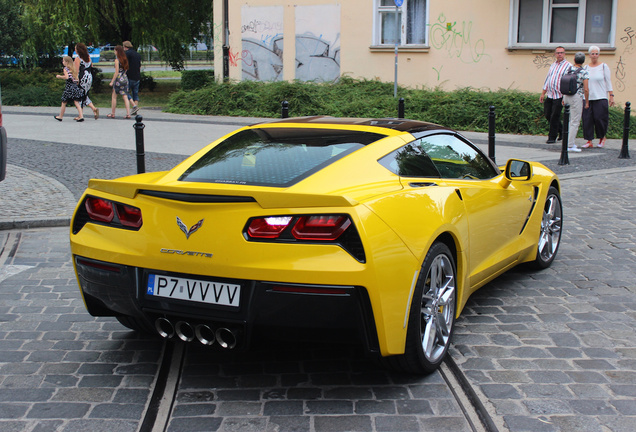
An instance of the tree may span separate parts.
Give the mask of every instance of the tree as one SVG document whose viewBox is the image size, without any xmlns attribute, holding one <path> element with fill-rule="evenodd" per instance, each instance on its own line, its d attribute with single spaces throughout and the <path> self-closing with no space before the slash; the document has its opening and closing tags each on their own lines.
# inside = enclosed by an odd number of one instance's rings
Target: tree
<svg viewBox="0 0 636 432">
<path fill-rule="evenodd" d="M 125 40 L 129 40 L 136 46 L 152 44 L 158 47 L 162 59 L 168 63 L 175 69 L 182 69 L 189 45 L 193 44 L 199 38 L 209 32 L 208 24 L 212 19 L 212 0 L 206 0 L 53 0 L 23 0 L 24 9 L 23 16 L 28 29 L 28 37 L 24 47 L 25 54 L 33 56 L 44 53 L 53 54 L 61 47 L 76 42 L 83 42 L 87 44 L 108 43 L 120 44 Z"/>
<path fill-rule="evenodd" d="M 20 51 L 20 47 L 25 39 L 21 16 L 21 4 L 14 1 L 8 0 L 0 0 L 0 32 L 0 63 L 2 63 L 4 57 L 18 56 Z"/>
</svg>

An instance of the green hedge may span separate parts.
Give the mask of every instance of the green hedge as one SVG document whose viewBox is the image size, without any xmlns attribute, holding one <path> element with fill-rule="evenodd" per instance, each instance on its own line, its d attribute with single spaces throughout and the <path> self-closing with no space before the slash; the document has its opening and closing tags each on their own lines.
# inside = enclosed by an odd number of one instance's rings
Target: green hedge
<svg viewBox="0 0 636 432">
<path fill-rule="evenodd" d="M 48 71 L 41 69 L 36 69 L 29 73 L 26 73 L 22 70 L 16 68 L 0 69 L 0 83 L 2 86 L 2 101 L 4 105 L 41 106 L 55 106 L 61 104 L 61 97 L 65 82 L 63 79 L 54 78 L 56 74 L 61 74 L 61 66 L 59 71 Z"/>
<path fill-rule="evenodd" d="M 204 70 L 183 70 L 181 73 L 181 89 L 188 91 L 199 89 L 207 85 L 214 82 L 214 69 L 206 69 Z"/>
<path fill-rule="evenodd" d="M 171 96 L 167 112 L 209 115 L 270 117 L 278 118 L 281 114 L 281 101 L 289 101 L 289 116 L 329 115 L 339 117 L 396 117 L 398 104 L 393 95 L 393 84 L 370 80 L 358 80 L 343 76 L 337 83 L 324 84 L 293 82 L 273 82 L 269 83 L 249 81 L 231 83 L 210 81 L 203 87 L 187 91 L 182 80 L 182 89 Z M 398 88 L 398 97 L 405 98 L 405 117 L 441 124 L 454 129 L 487 132 L 489 107 L 494 105 L 496 116 L 496 132 L 503 133 L 541 135 L 548 135 L 548 124 L 543 115 L 543 109 L 537 93 L 509 90 L 487 91 L 464 88 L 453 91 L 444 91 L 437 89 L 414 89 Z M 610 127 L 608 131 L 608 138 L 621 138 L 623 131 L 623 107 L 610 108 Z M 633 119 L 630 136 L 636 135 Z"/>
</svg>

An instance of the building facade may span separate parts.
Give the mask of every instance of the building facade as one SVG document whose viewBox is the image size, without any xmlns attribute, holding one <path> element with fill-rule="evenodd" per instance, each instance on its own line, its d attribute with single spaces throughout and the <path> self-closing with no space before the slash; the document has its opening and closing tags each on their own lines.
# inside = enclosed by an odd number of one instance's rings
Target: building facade
<svg viewBox="0 0 636 432">
<path fill-rule="evenodd" d="M 468 87 L 485 90 L 513 89 L 540 93 L 548 69 L 554 58 L 554 49 L 560 45 L 566 47 L 566 58 L 572 62 L 574 54 L 595 45 L 601 47 L 601 60 L 611 67 L 616 104 L 636 100 L 636 8 L 633 0 L 305 0 L 286 1 L 266 0 L 214 0 L 215 72 L 218 80 L 226 76 L 233 80 L 279 80 L 332 81 L 343 75 L 392 82 L 412 88 L 438 88 L 449 90 Z"/>
</svg>

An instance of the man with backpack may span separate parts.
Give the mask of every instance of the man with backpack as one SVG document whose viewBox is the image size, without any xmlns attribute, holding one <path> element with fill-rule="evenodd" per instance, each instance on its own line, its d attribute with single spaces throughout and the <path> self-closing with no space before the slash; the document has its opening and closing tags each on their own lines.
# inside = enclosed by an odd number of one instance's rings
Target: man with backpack
<svg viewBox="0 0 636 432">
<path fill-rule="evenodd" d="M 582 52 L 576 52 L 574 59 L 575 65 L 570 67 L 561 80 L 561 88 L 563 95 L 563 105 L 569 104 L 570 108 L 570 118 L 568 128 L 568 151 L 573 152 L 579 152 L 582 150 L 576 146 L 575 140 L 577 135 L 582 114 L 584 107 L 589 109 L 589 91 L 588 86 L 589 76 L 589 72 L 582 67 L 585 60 L 585 54 Z M 570 80 L 565 80 L 566 77 L 571 78 L 573 86 L 568 86 L 568 90 L 564 90 L 564 82 Z"/>
<path fill-rule="evenodd" d="M 562 124 L 561 120 L 562 104 L 562 95 L 560 91 L 560 83 L 562 75 L 572 66 L 565 58 L 565 48 L 559 45 L 555 50 L 556 61 L 551 65 L 544 83 L 543 89 L 540 98 L 540 102 L 544 104 L 544 115 L 550 126 L 547 143 L 554 143 L 561 138 Z"/>
</svg>

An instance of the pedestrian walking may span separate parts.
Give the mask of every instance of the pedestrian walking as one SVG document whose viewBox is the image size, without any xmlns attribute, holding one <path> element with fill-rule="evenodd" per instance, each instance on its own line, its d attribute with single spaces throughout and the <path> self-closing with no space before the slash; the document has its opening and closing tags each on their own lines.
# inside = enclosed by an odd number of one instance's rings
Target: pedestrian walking
<svg viewBox="0 0 636 432">
<path fill-rule="evenodd" d="M 133 116 L 139 111 L 139 97 L 138 95 L 141 77 L 141 57 L 135 49 L 130 41 L 124 41 L 123 45 L 129 65 L 128 73 L 129 87 L 129 92 L 128 97 L 133 106 L 131 112 Z"/>
<path fill-rule="evenodd" d="M 62 60 L 63 68 L 63 74 L 59 75 L 56 75 L 56 78 L 65 79 L 66 81 L 65 87 L 62 96 L 62 101 L 59 115 L 54 117 L 57 121 L 62 121 L 68 103 L 73 101 L 78 111 L 79 115 L 74 119 L 79 122 L 84 121 L 81 103 L 84 93 L 79 84 L 79 80 L 77 72 L 75 69 L 73 59 L 69 56 L 64 56 Z"/>
<path fill-rule="evenodd" d="M 74 61 L 75 69 L 78 71 L 79 83 L 84 92 L 84 97 L 81 103 L 83 108 L 87 106 L 92 109 L 95 119 L 98 119 L 99 115 L 99 109 L 95 107 L 88 94 L 92 86 L 93 79 L 92 70 L 92 62 L 86 45 L 82 43 L 78 43 L 75 47 L 75 52 L 78 54 Z"/>
<path fill-rule="evenodd" d="M 568 69 L 571 65 L 565 58 L 565 48 L 559 45 L 555 50 L 555 61 L 551 65 L 545 80 L 542 92 L 540 97 L 540 101 L 544 106 L 544 115 L 550 126 L 547 143 L 553 143 L 561 139 L 562 125 L 561 117 L 562 105 L 562 95 L 560 91 L 560 81 L 562 76 Z"/>
<path fill-rule="evenodd" d="M 594 147 L 593 142 L 595 133 L 599 141 L 597 148 L 604 148 L 606 141 L 606 136 L 609 124 L 609 106 L 614 106 L 614 95 L 611 80 L 611 72 L 609 67 L 606 63 L 599 62 L 600 50 L 599 46 L 591 46 L 588 51 L 590 56 L 590 62 L 586 67 L 589 74 L 589 108 L 583 110 L 583 124 L 584 138 L 588 142 L 582 147 L 590 148 Z"/>
<path fill-rule="evenodd" d="M 126 114 L 125 118 L 131 118 L 129 100 L 127 96 L 128 92 L 128 79 L 127 75 L 128 65 L 128 61 L 122 45 L 117 45 L 115 48 L 116 57 L 114 67 L 115 65 L 115 71 L 109 85 L 113 88 L 111 102 L 111 113 L 106 116 L 109 118 L 115 118 L 116 105 L 117 101 L 117 95 L 122 95 L 126 109 Z"/>
<path fill-rule="evenodd" d="M 563 105 L 569 104 L 570 108 L 570 117 L 568 129 L 568 151 L 575 152 L 580 152 L 581 150 L 575 142 L 584 108 L 589 108 L 589 91 L 588 87 L 589 75 L 588 71 L 582 66 L 585 61 L 585 54 L 582 52 L 577 52 L 574 57 L 574 66 L 571 66 L 568 72 L 575 71 L 577 78 L 577 92 L 573 95 L 563 95 Z"/>
</svg>

